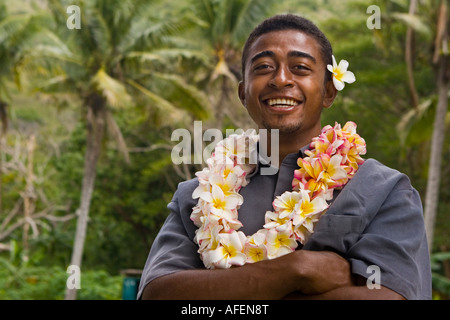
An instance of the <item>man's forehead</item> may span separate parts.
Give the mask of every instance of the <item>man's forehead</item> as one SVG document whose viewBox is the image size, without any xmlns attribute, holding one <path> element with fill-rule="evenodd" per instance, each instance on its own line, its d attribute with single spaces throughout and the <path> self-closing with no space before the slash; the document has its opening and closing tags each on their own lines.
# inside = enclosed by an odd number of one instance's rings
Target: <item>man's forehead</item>
<svg viewBox="0 0 450 320">
<path fill-rule="evenodd" d="M 291 29 L 283 30 L 273 31 L 260 35 L 253 43 L 249 49 L 249 59 L 246 63 L 252 63 L 254 57 L 264 52 L 270 52 L 293 56 L 301 56 L 297 52 L 305 53 L 305 57 L 310 56 L 316 61 L 320 58 L 320 45 L 313 37 L 299 30 Z"/>
</svg>

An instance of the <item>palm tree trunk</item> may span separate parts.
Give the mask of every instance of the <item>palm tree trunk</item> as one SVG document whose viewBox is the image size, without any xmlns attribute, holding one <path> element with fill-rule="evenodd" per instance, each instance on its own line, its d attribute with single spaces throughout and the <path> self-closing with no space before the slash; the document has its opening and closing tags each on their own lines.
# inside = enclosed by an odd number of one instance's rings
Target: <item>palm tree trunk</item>
<svg viewBox="0 0 450 320">
<path fill-rule="evenodd" d="M 2 206 L 3 196 L 3 182 L 2 184 L 3 178 L 3 149 L 6 144 L 5 139 L 8 126 L 7 110 L 6 109 L 8 105 L 6 102 L 0 100 L 0 123 L 2 127 L 0 131 L 0 215 L 1 215 L 3 211 L 2 212 L 3 204 Z"/>
<path fill-rule="evenodd" d="M 81 270 L 81 265 L 89 214 L 89 210 L 96 177 L 96 166 L 99 158 L 103 136 L 105 129 L 105 119 L 106 109 L 104 99 L 94 93 L 87 100 L 88 111 L 87 118 L 88 129 L 87 136 L 87 145 L 85 157 L 83 180 L 82 190 L 80 202 L 80 206 L 77 212 L 78 218 L 73 250 L 71 261 L 71 265 L 78 266 Z M 76 300 L 77 289 L 72 289 L 66 288 L 65 300 Z"/>
<path fill-rule="evenodd" d="M 405 60 L 407 69 L 408 79 L 408 84 L 410 91 L 413 107 L 417 110 L 419 102 L 418 94 L 416 90 L 415 85 L 413 70 L 413 44 L 414 32 L 412 27 L 408 26 L 406 35 L 405 56 Z M 414 15 L 416 10 L 417 4 L 417 0 L 410 0 L 409 15 Z"/>
<path fill-rule="evenodd" d="M 438 93 L 438 100 L 431 145 L 431 150 L 425 202 L 425 226 L 430 253 L 432 248 L 434 233 L 434 229 L 438 205 L 440 177 L 441 173 L 442 151 L 445 133 L 445 119 L 447 111 L 450 72 L 448 68 L 449 66 L 449 56 L 448 52 L 444 53 L 444 49 L 439 58 L 439 67 L 437 83 Z M 447 14 L 446 16 L 447 6 L 443 0 L 439 10 L 441 14 L 437 25 L 445 26 L 442 28 L 444 30 L 447 23 Z M 440 39 L 437 43 L 442 43 L 446 41 L 449 31 L 444 31 Z M 441 50 L 439 45 L 435 50 Z"/>
<path fill-rule="evenodd" d="M 25 258 L 28 258 L 29 250 L 29 234 L 28 236 L 30 225 L 29 220 L 32 214 L 32 205 L 36 196 L 35 193 L 33 183 L 34 177 L 33 168 L 33 164 L 35 145 L 35 136 L 31 135 L 27 143 L 27 164 L 26 183 L 25 192 L 23 193 L 24 207 L 24 218 L 25 222 L 23 228 L 23 249 L 25 253 Z"/>
</svg>

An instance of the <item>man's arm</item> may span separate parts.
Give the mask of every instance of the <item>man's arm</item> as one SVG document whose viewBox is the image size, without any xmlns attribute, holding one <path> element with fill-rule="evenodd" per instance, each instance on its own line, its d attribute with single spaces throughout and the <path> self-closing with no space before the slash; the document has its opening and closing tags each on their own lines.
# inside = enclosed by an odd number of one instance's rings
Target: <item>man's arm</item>
<svg viewBox="0 0 450 320">
<path fill-rule="evenodd" d="M 286 300 L 406 300 L 403 296 L 392 290 L 381 285 L 379 289 L 369 289 L 366 285 L 366 279 L 356 275 L 355 280 L 356 284 L 348 287 L 342 287 L 319 294 L 307 295 L 300 292 L 294 292 L 283 298 Z"/>
<path fill-rule="evenodd" d="M 273 260 L 267 260 L 256 263 L 228 269 L 204 270 L 193 270 L 181 271 L 158 278 L 149 283 L 144 290 L 142 299 L 213 299 L 217 300 L 234 299 L 238 300 L 257 299 L 280 299 L 295 291 L 299 291 L 303 293 L 318 294 L 353 285 L 349 263 L 343 258 L 333 252 L 315 252 L 304 250 L 300 250 Z"/>
<path fill-rule="evenodd" d="M 366 287 L 362 286 L 350 286 L 329 291 L 322 294 L 314 295 L 306 295 L 299 293 L 294 293 L 287 296 L 283 299 L 290 300 L 405 300 L 405 298 L 399 294 L 383 286 L 379 289 L 374 290 L 370 290 Z"/>
</svg>

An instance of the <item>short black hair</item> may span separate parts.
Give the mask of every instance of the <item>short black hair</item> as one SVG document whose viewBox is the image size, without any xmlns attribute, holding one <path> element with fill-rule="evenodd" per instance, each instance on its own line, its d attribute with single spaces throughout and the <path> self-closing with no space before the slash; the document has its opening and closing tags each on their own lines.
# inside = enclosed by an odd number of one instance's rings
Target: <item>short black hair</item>
<svg viewBox="0 0 450 320">
<path fill-rule="evenodd" d="M 250 34 L 244 46 L 242 54 L 242 78 L 245 79 L 245 68 L 248 57 L 248 53 L 251 46 L 261 35 L 275 31 L 288 30 L 297 30 L 306 34 L 314 38 L 318 43 L 320 45 L 322 58 L 326 65 L 332 64 L 332 56 L 333 52 L 331 44 L 324 34 L 312 21 L 300 16 L 292 14 L 279 14 L 269 18 L 260 23 Z M 325 81 L 331 80 L 331 72 L 326 69 Z"/>
</svg>

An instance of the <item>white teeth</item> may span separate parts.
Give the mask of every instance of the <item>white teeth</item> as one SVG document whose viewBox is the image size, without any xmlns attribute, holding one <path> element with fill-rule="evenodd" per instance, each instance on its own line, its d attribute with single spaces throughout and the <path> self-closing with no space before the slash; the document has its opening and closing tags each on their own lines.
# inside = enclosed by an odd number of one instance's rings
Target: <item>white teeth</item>
<svg viewBox="0 0 450 320">
<path fill-rule="evenodd" d="M 280 98 L 276 98 L 278 99 L 269 99 L 267 103 L 271 106 L 277 105 L 275 106 L 279 107 L 286 107 L 286 108 L 297 105 L 299 103 L 295 100 L 291 99 Z"/>
</svg>

